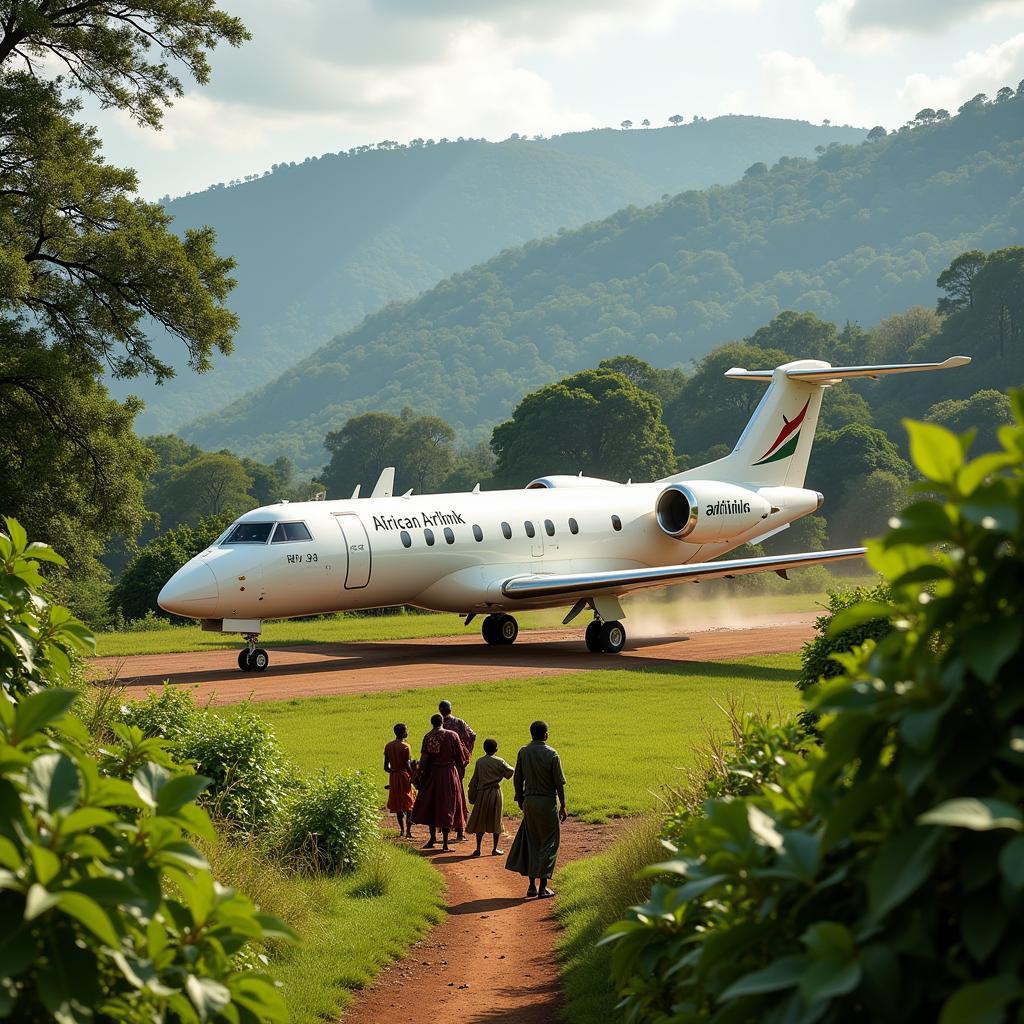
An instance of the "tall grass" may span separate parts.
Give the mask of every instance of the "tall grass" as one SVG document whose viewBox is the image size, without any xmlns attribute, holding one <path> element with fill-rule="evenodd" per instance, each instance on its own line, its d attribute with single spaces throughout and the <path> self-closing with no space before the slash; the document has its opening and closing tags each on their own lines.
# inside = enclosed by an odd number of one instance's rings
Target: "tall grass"
<svg viewBox="0 0 1024 1024">
<path fill-rule="evenodd" d="M 659 841 L 660 821 L 656 816 L 637 819 L 603 854 L 567 865 L 557 873 L 555 910 L 564 930 L 557 949 L 562 963 L 566 1015 L 571 1024 L 588 1024 L 615 1020 L 614 1008 L 617 998 L 610 976 L 610 950 L 596 945 L 606 928 L 622 917 L 626 908 L 647 901 L 651 882 L 636 879 L 639 871 L 666 854 Z"/>
</svg>

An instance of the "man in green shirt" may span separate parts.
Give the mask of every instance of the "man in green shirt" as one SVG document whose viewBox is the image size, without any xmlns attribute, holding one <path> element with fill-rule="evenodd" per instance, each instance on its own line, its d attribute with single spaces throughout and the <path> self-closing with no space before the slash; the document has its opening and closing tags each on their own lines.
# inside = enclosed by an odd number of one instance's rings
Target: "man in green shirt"
<svg viewBox="0 0 1024 1024">
<path fill-rule="evenodd" d="M 554 872 L 560 840 L 560 823 L 565 821 L 567 816 L 564 791 L 565 780 L 558 753 L 547 744 L 548 726 L 544 721 L 534 721 L 530 727 L 532 741 L 518 751 L 514 776 L 515 799 L 524 814 L 505 867 L 529 878 L 528 896 L 552 897 L 554 893 L 547 885 Z"/>
</svg>

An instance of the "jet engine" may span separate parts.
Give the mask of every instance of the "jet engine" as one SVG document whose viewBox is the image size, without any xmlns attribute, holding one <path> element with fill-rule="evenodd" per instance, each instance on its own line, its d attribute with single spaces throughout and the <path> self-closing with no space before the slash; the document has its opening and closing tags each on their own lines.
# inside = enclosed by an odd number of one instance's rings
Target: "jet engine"
<svg viewBox="0 0 1024 1024">
<path fill-rule="evenodd" d="M 756 527 L 771 514 L 772 505 L 756 492 L 739 486 L 711 481 L 688 481 L 670 484 L 659 495 L 655 503 L 655 518 L 660 529 L 669 536 L 696 544 L 711 543 L 743 535 Z"/>
<path fill-rule="evenodd" d="M 554 475 L 535 479 L 526 485 L 526 489 L 542 489 L 576 487 L 611 486 L 622 486 L 616 481 L 583 476 L 561 475 Z"/>
</svg>

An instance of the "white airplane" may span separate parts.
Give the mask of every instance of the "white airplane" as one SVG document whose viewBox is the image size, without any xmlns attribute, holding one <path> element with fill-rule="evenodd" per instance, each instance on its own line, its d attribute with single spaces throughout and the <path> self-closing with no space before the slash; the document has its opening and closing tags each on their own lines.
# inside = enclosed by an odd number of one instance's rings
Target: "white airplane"
<svg viewBox="0 0 1024 1024">
<path fill-rule="evenodd" d="M 744 544 L 762 542 L 823 505 L 823 494 L 803 486 L 824 389 L 845 379 L 950 368 L 971 362 L 957 355 L 939 363 L 836 367 L 819 360 L 797 360 L 770 370 L 729 369 L 727 378 L 767 383 L 767 390 L 731 453 L 718 461 L 650 483 L 621 483 L 582 476 L 548 476 L 531 481 L 525 489 L 429 495 L 393 494 L 394 469 L 384 470 L 371 498 L 323 501 L 271 504 L 243 514 L 217 541 L 178 570 L 161 590 L 157 602 L 169 613 L 202 620 L 203 629 L 242 634 L 247 644 L 238 658 L 242 671 L 264 671 L 270 656 L 258 643 L 263 620 L 405 604 L 464 614 L 466 624 L 483 613 L 482 636 L 488 644 L 512 644 L 519 633 L 513 610 L 570 605 L 565 624 L 589 607 L 593 614 L 584 637 L 591 652 L 619 653 L 626 641 L 620 597 L 637 591 L 702 580 L 831 563 L 862 556 L 864 547 L 723 560 L 719 557 Z"/>
</svg>

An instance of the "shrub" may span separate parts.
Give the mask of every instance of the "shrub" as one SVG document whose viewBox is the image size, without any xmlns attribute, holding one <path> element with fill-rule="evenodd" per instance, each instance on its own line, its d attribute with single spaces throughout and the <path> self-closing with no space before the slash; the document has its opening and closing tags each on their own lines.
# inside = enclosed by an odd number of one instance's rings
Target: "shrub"
<svg viewBox="0 0 1024 1024">
<path fill-rule="evenodd" d="M 149 692 L 144 700 L 131 702 L 122 706 L 121 717 L 126 724 L 138 727 L 145 736 L 161 738 L 176 741 L 194 727 L 200 713 L 189 691 L 166 683 L 159 692 Z"/>
<path fill-rule="evenodd" d="M 38 558 L 55 559 L 49 548 L 28 544 L 20 527 L 8 519 L 7 534 L 0 534 L 0 663 L 4 684 L 0 694 L 0 999 L 0 1018 L 27 1024 L 55 1020 L 75 1024 L 107 1019 L 143 1024 L 159 1020 L 232 1022 L 238 1024 L 286 1020 L 284 1003 L 270 979 L 237 966 L 257 943 L 289 934 L 278 921 L 256 913 L 248 899 L 216 884 L 190 836 L 214 837 L 209 819 L 193 802 L 208 781 L 176 765 L 160 743 L 119 722 L 99 762 L 86 752 L 92 740 L 81 721 L 67 712 L 77 694 L 60 686 L 70 680 L 69 652 L 89 650 L 91 636 L 65 609 L 49 606 L 39 591 Z"/>
<path fill-rule="evenodd" d="M 857 622 L 837 632 L 830 629 L 837 615 L 857 605 L 865 603 L 889 605 L 892 599 L 891 591 L 887 583 L 881 582 L 873 586 L 829 591 L 826 613 L 816 619 L 814 625 L 817 636 L 804 644 L 802 652 L 802 665 L 797 685 L 803 691 L 825 679 L 830 679 L 841 674 L 843 670 L 839 661 L 834 658 L 835 654 L 848 652 L 870 640 L 879 641 L 892 630 L 890 616 L 882 615 Z"/>
<path fill-rule="evenodd" d="M 377 836 L 379 815 L 377 793 L 369 779 L 362 772 L 350 771 L 329 775 L 325 773 L 307 784 L 290 802 L 278 839 L 279 850 L 312 872 L 341 872 L 350 870 L 357 866 Z"/>
<path fill-rule="evenodd" d="M 682 833 L 674 859 L 652 869 L 675 877 L 653 887 L 650 901 L 608 932 L 627 1021 L 804 1022 L 940 1020 L 942 1024 L 1019 1019 L 1024 988 L 1024 688 L 1020 683 L 1024 669 L 1024 395 L 1013 395 L 1016 425 L 999 431 L 1004 450 L 966 462 L 968 440 L 931 424 L 908 423 L 911 455 L 933 497 L 908 506 L 885 538 L 869 544 L 869 560 L 892 587 L 892 605 L 861 603 L 835 618 L 834 633 L 883 616 L 892 621 L 891 633 L 841 657 L 842 674 L 806 692 L 806 707 L 821 716 L 821 744 L 783 755 L 776 777 L 747 796 L 710 800 Z"/>
</svg>

